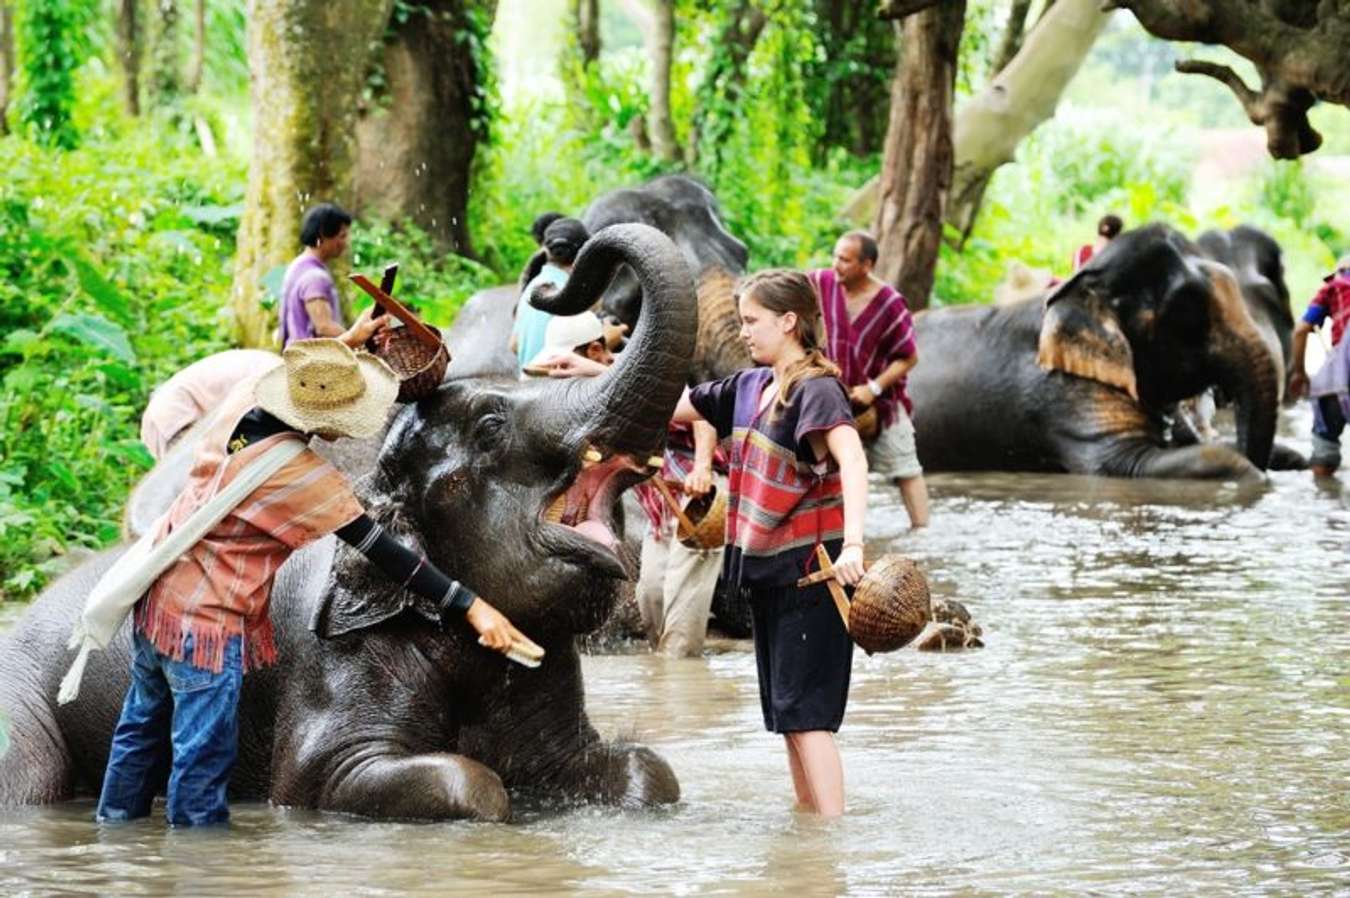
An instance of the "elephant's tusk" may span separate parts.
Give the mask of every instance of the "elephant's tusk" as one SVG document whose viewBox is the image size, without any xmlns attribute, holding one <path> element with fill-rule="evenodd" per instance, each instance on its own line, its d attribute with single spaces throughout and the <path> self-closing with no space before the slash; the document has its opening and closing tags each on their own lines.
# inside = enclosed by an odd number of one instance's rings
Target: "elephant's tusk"
<svg viewBox="0 0 1350 898">
<path fill-rule="evenodd" d="M 647 459 L 647 466 L 654 469 L 661 469 L 664 465 L 664 458 L 660 456 L 652 456 Z"/>
<path fill-rule="evenodd" d="M 604 460 L 604 455 L 597 449 L 593 447 L 588 447 L 583 453 L 582 457 L 584 462 L 595 464 Z"/>
</svg>

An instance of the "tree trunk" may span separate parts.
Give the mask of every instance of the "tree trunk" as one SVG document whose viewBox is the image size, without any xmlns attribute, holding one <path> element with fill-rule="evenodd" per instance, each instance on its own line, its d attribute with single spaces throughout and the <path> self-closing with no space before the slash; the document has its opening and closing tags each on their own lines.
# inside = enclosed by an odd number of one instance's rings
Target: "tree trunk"
<svg viewBox="0 0 1350 898">
<path fill-rule="evenodd" d="M 247 0 L 247 36 L 254 124 L 254 141 L 245 206 L 239 230 L 231 304 L 239 336 L 246 346 L 269 345 L 274 315 L 260 304 L 266 295 L 261 279 L 276 266 L 286 265 L 300 250 L 299 225 L 303 210 L 320 201 L 347 202 L 354 147 L 355 111 L 365 76 L 370 46 L 386 26 L 393 0 Z"/>
<path fill-rule="evenodd" d="M 154 0 L 156 15 L 152 30 L 151 63 L 151 93 L 155 106 L 163 106 L 181 93 L 182 89 L 179 54 L 179 16 L 178 0 Z"/>
<path fill-rule="evenodd" d="M 7 118 L 10 96 L 10 87 L 13 78 L 14 66 L 13 9 L 11 0 L 0 0 L 0 135 L 9 134 Z"/>
<path fill-rule="evenodd" d="M 575 0 L 574 12 L 577 30 L 577 41 L 583 64 L 589 64 L 598 60 L 600 52 L 599 0 Z"/>
<path fill-rule="evenodd" d="M 963 242 L 972 228 L 988 184 L 998 167 L 1011 160 L 1018 144 L 1053 114 L 1059 99 L 1082 64 L 1110 15 L 1100 11 L 1100 0 L 1060 0 L 1032 30 L 1011 63 L 1004 67 L 985 89 L 963 105 L 957 117 L 953 136 L 955 157 L 953 179 L 945 216 L 947 222 L 961 232 Z M 847 220 L 860 223 L 874 219 L 881 186 L 878 175 L 859 188 L 841 214 Z"/>
<path fill-rule="evenodd" d="M 878 276 L 894 284 L 916 311 L 928 305 L 942 233 L 944 202 L 953 173 L 952 114 L 959 43 L 964 22 L 965 0 L 950 0 L 907 17 L 901 26 L 903 46 L 895 77 L 881 178 L 880 203 L 874 227 L 879 247 Z"/>
<path fill-rule="evenodd" d="M 1059 98 L 1081 66 L 1110 17 L 1101 10 L 1100 0 L 1060 0 L 1029 34 L 1021 50 L 981 93 L 964 104 L 956 120 L 954 141 L 956 152 L 952 186 L 947 205 L 946 221 L 961 232 L 963 244 L 972 229 L 989 182 L 997 168 L 1013 159 L 1018 144 L 1054 114 Z"/>
<path fill-rule="evenodd" d="M 466 217 L 473 159 L 478 145 L 488 134 L 487 108 L 481 104 L 482 68 L 488 60 L 474 56 L 477 42 L 462 40 L 471 27 L 469 3 L 464 0 L 424 0 L 421 12 L 409 16 L 384 46 L 383 59 L 387 93 L 357 125 L 358 153 L 352 200 L 359 212 L 373 211 L 390 219 L 410 218 L 433 236 L 443 248 L 466 255 L 471 253 Z M 487 5 L 488 24 L 495 9 L 495 1 Z"/>
<path fill-rule="evenodd" d="M 191 57 L 186 87 L 189 93 L 196 94 L 200 89 L 203 75 L 206 37 L 206 0 L 195 0 L 193 53 Z"/>
<path fill-rule="evenodd" d="M 1013 0 L 1004 33 L 990 71 L 997 75 L 1009 64 L 1021 47 L 1027 17 L 1032 0 Z"/>
<path fill-rule="evenodd" d="M 654 6 L 654 18 L 650 43 L 650 104 L 648 112 L 648 127 L 654 154 L 661 161 L 672 162 L 676 160 L 678 148 L 676 144 L 670 104 L 670 87 L 674 34 L 675 30 L 673 0 L 657 0 Z"/>
<path fill-rule="evenodd" d="M 123 101 L 127 113 L 132 116 L 138 116 L 140 112 L 139 89 L 139 80 L 141 56 L 141 29 L 139 19 L 139 0 L 120 0 L 117 33 L 117 51 L 123 74 Z"/>
</svg>

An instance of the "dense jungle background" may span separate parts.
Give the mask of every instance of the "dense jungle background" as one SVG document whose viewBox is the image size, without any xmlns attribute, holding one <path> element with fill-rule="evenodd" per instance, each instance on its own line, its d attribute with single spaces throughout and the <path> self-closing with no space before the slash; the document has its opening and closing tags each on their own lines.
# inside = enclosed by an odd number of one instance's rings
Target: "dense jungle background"
<svg viewBox="0 0 1350 898">
<path fill-rule="evenodd" d="M 401 293 L 442 326 L 475 290 L 513 280 L 531 251 L 530 220 L 549 208 L 575 214 L 601 192 L 671 171 L 693 172 L 715 190 L 729 228 L 751 248 L 750 268 L 827 264 L 835 235 L 853 224 L 876 228 L 883 246 L 882 274 L 900 284 L 915 306 L 989 302 L 1013 260 L 1062 275 L 1103 212 L 1118 212 L 1129 226 L 1162 219 L 1189 233 L 1246 222 L 1267 229 L 1283 246 L 1296 312 L 1350 241 L 1350 111 L 1329 101 L 1304 107 L 1322 143 L 1281 150 L 1275 126 L 1254 127 L 1243 108 L 1256 106 L 1216 66 L 1251 84 L 1272 84 L 1271 72 L 1223 47 L 1153 37 L 1137 10 L 1102 13 L 1096 0 L 971 0 L 899 4 L 801 0 L 0 0 L 0 441 L 0 600 L 32 597 L 78 551 L 115 541 L 125 493 L 152 461 L 138 440 L 138 418 L 153 387 L 190 361 L 231 345 L 265 343 L 282 269 L 298 250 L 298 215 L 311 203 L 330 198 L 358 212 L 349 268 L 371 272 L 390 259 L 402 262 Z M 980 113 L 996 81 L 1020 65 L 1035 92 L 1010 127 Z M 998 141 L 1011 141 L 1009 165 L 978 157 Z M 1211 78 L 1174 71 L 1180 59 L 1201 61 Z M 934 7 L 894 20 L 900 6 Z"/>
</svg>

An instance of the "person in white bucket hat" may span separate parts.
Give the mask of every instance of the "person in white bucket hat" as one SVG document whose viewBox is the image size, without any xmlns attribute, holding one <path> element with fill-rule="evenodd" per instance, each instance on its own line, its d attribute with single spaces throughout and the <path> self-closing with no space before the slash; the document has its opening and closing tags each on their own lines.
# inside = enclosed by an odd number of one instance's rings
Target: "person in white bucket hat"
<svg viewBox="0 0 1350 898">
<path fill-rule="evenodd" d="M 544 346 L 531 360 L 522 373 L 528 375 L 533 373 L 557 376 L 595 375 L 603 372 L 613 361 L 613 355 L 608 348 L 604 325 L 595 313 L 588 311 L 576 315 L 555 317 L 548 323 Z"/>
<path fill-rule="evenodd" d="M 341 473 L 304 444 L 213 524 L 202 537 L 161 571 L 134 608 L 132 681 L 114 735 L 95 818 L 104 823 L 145 817 L 167 777 L 167 818 L 174 825 L 214 824 L 229 820 L 226 789 L 237 754 L 239 699 L 243 674 L 276 661 L 269 607 L 274 574 L 294 551 L 333 532 L 397 582 L 438 604 L 443 624 L 462 618 L 479 634 L 479 644 L 536 665 L 543 652 L 488 603 L 386 534 L 364 511 Z M 287 440 L 371 436 L 382 428 L 398 391 L 398 379 L 382 360 L 356 350 L 389 319 L 371 319 L 369 309 L 342 337 L 295 341 L 283 352 L 283 365 L 239 384 L 224 400 L 214 424 L 203 435 L 186 486 L 160 525 L 157 542 L 175 529 L 202 525 L 192 515 L 254 464 Z"/>
</svg>

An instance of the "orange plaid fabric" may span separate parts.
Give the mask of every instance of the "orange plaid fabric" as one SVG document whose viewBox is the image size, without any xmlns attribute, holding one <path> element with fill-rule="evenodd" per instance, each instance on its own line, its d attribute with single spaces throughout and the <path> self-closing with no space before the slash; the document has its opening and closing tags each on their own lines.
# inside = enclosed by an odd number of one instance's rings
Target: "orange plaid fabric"
<svg viewBox="0 0 1350 898">
<path fill-rule="evenodd" d="M 222 669 L 225 643 L 234 635 L 242 635 L 245 671 L 274 663 L 276 651 L 269 611 L 271 590 L 276 572 L 292 552 L 356 519 L 363 510 L 340 471 L 308 448 L 277 471 L 160 576 L 136 608 L 136 627 L 162 652 L 181 662 L 188 633 L 193 635 L 193 666 L 218 672 Z M 185 489 L 171 507 L 167 523 L 156 539 L 161 540 L 250 463 L 287 435 L 277 434 L 226 457 L 226 442 L 241 418 L 253 405 L 254 378 L 238 386 L 223 403 L 221 417 L 202 438 Z"/>
</svg>

